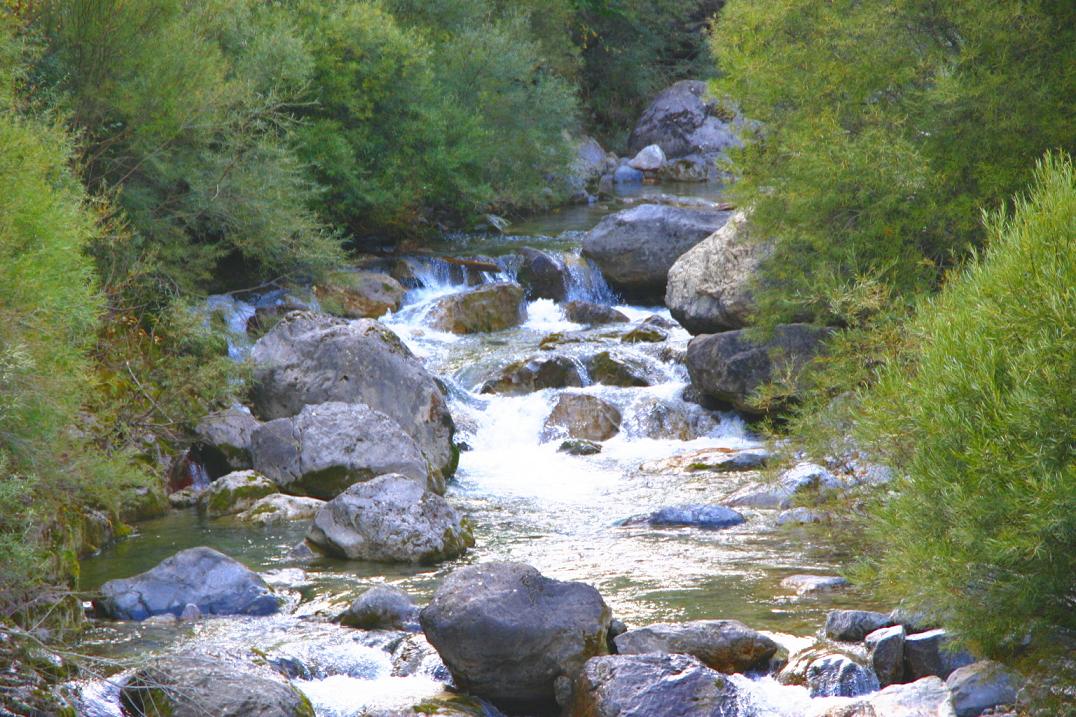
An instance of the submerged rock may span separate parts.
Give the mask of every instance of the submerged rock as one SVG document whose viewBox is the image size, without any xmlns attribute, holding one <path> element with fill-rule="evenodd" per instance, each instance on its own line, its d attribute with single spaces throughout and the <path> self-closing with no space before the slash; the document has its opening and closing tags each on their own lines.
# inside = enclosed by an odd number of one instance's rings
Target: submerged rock
<svg viewBox="0 0 1076 717">
<path fill-rule="evenodd" d="M 149 717 L 254 717 L 314 717 L 314 711 L 308 699 L 300 692 L 274 672 L 245 665 L 230 664 L 215 658 L 184 656 L 174 656 L 153 661 L 150 665 L 137 669 L 121 688 L 120 697 L 125 714 L 142 715 Z"/>
<path fill-rule="evenodd" d="M 706 529 L 718 529 L 730 527 L 743 523 L 746 519 L 739 513 L 722 505 L 681 505 L 662 508 L 648 515 L 638 518 L 629 519 L 628 524 L 635 523 L 645 523 L 657 527 L 694 527 Z"/>
<path fill-rule="evenodd" d="M 523 288 L 517 284 L 507 283 L 486 284 L 467 291 L 444 297 L 438 300 L 428 315 L 431 327 L 441 330 L 458 334 L 482 333 L 499 331 L 517 326 L 526 320 L 526 311 Z"/>
<path fill-rule="evenodd" d="M 576 300 L 567 302 L 561 306 L 567 319 L 572 322 L 591 325 L 598 325 L 614 323 L 627 323 L 631 320 L 623 313 L 611 307 L 587 301 Z"/>
<path fill-rule="evenodd" d="M 669 271 L 665 302 L 675 319 L 692 334 L 707 334 L 742 328 L 748 325 L 755 307 L 752 291 L 760 264 L 771 250 L 771 245 L 753 239 L 749 236 L 747 215 L 741 211 L 734 214 L 725 225 L 679 257 Z"/>
<path fill-rule="evenodd" d="M 776 327 L 769 339 L 760 343 L 749 338 L 744 330 L 697 336 L 689 343 L 685 361 L 693 385 L 710 397 L 750 414 L 764 413 L 764 409 L 756 403 L 753 395 L 758 388 L 774 379 L 787 375 L 796 376 L 821 349 L 822 341 L 830 334 L 830 330 L 805 324 L 787 324 Z"/>
<path fill-rule="evenodd" d="M 709 434 L 718 426 L 709 413 L 681 403 L 671 402 L 654 397 L 644 397 L 633 404 L 631 419 L 624 426 L 629 435 L 659 439 L 689 441 Z"/>
<path fill-rule="evenodd" d="M 571 357 L 560 355 L 534 357 L 515 362 L 502 369 L 498 377 L 483 384 L 481 393 L 492 393 L 506 395 L 522 395 L 536 391 L 551 388 L 580 387 L 584 385 L 584 377 L 579 365 Z"/>
<path fill-rule="evenodd" d="M 211 518 L 243 512 L 251 507 L 260 499 L 271 494 L 279 492 L 277 485 L 264 475 L 252 470 L 246 470 L 230 473 L 213 482 L 201 495 L 199 501 Z"/>
<path fill-rule="evenodd" d="M 651 473 L 689 473 L 702 471 L 715 472 L 735 472 L 752 470 L 764 466 L 770 455 L 765 449 L 748 449 L 742 450 L 720 447 L 715 447 L 694 451 L 665 459 L 641 464 L 641 470 Z"/>
<path fill-rule="evenodd" d="M 557 451 L 571 455 L 580 456 L 594 455 L 602 452 L 602 446 L 598 443 L 583 439 L 569 439 L 562 442 Z"/>
<path fill-rule="evenodd" d="M 329 554 L 349 559 L 385 562 L 434 563 L 458 557 L 475 544 L 471 528 L 442 497 L 424 489 L 422 485 L 411 478 L 400 474 L 389 474 L 352 486 L 323 506 L 316 516 L 307 536 L 309 542 Z"/>
<path fill-rule="evenodd" d="M 251 354 L 255 364 L 253 397 L 256 412 L 265 419 L 287 418 L 297 414 L 306 406 L 330 402 L 361 403 L 390 417 L 415 441 L 435 475 L 446 478 L 454 471 L 458 455 L 452 445 L 454 426 L 448 410 L 444 388 L 390 330 L 371 320 L 346 321 L 303 312 L 291 314 L 255 344 Z"/>
<path fill-rule="evenodd" d="M 607 216 L 583 238 L 583 255 L 594 260 L 609 283 L 616 289 L 634 297 L 649 298 L 664 296 L 669 269 L 682 254 L 722 226 L 728 218 L 729 212 L 711 209 L 693 209 L 655 204 L 643 204 Z"/>
<path fill-rule="evenodd" d="M 802 595 L 824 593 L 842 589 L 850 586 L 849 581 L 843 577 L 835 576 L 803 575 L 793 575 L 785 578 L 781 581 L 781 586 L 795 590 L 797 594 Z"/>
<path fill-rule="evenodd" d="M 297 521 L 312 520 L 324 504 L 324 500 L 302 496 L 294 496 L 278 493 L 274 493 L 258 500 L 247 510 L 239 514 L 236 519 L 242 522 L 265 526 Z"/>
<path fill-rule="evenodd" d="M 150 570 L 133 577 L 106 582 L 101 589 L 101 596 L 94 600 L 95 609 L 101 614 L 115 619 L 138 620 L 161 614 L 180 615 L 188 604 L 193 604 L 205 615 L 264 615 L 276 612 L 280 602 L 260 576 L 230 557 L 208 547 L 199 547 L 181 551 L 166 559 Z"/>
<path fill-rule="evenodd" d="M 724 675 L 707 667 L 691 656 L 676 654 L 642 654 L 638 655 L 610 655 L 590 659 L 573 685 L 570 708 L 566 714 L 581 717 L 739 717 L 745 713 L 741 709 L 740 697 L 735 687 Z"/>
<path fill-rule="evenodd" d="M 675 624 L 659 624 L 628 630 L 614 639 L 618 654 L 674 653 L 694 656 L 709 668 L 726 673 L 744 672 L 764 667 L 778 649 L 778 645 L 771 639 L 735 620 L 698 620 Z"/>
<path fill-rule="evenodd" d="M 457 569 L 447 578 L 419 617 L 428 640 L 438 651 L 460 689 L 490 700 L 503 709 L 520 712 L 554 710 L 557 678 L 574 679 L 589 658 L 606 652 L 606 637 L 612 615 L 596 589 L 583 583 L 558 581 L 546 577 L 530 566 L 518 563 L 493 562 Z"/>
<path fill-rule="evenodd" d="M 352 602 L 348 609 L 338 616 L 337 621 L 344 626 L 372 630 L 410 630 L 418 628 L 418 608 L 408 595 L 398 588 L 388 585 L 378 585 L 366 591 Z"/>
<path fill-rule="evenodd" d="M 360 403 L 333 402 L 305 407 L 297 416 L 269 421 L 255 431 L 253 441 L 254 462 L 258 470 L 271 478 L 285 492 L 329 500 L 350 486 L 387 473 L 401 474 L 440 493 L 444 490 L 443 480 L 429 471 L 428 465 L 416 442 L 391 418 Z"/>
<path fill-rule="evenodd" d="M 546 420 L 542 438 L 546 441 L 565 435 L 569 437 L 595 441 L 605 441 L 620 432 L 621 414 L 614 406 L 594 396 L 586 394 L 565 393 L 560 395 L 554 409 Z"/>
</svg>

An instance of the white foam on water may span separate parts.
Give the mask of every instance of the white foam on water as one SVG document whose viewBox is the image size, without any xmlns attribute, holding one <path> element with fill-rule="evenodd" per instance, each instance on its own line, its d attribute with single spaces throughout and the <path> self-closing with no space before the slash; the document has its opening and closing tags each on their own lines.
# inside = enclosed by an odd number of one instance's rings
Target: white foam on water
<svg viewBox="0 0 1076 717">
<path fill-rule="evenodd" d="M 523 326 L 527 329 L 548 333 L 574 331 L 584 329 L 583 325 L 568 320 L 562 308 L 556 303 L 549 299 L 538 299 L 527 304 L 527 319 Z"/>
<path fill-rule="evenodd" d="M 403 710 L 443 693 L 446 685 L 436 680 L 425 677 L 381 677 L 374 679 L 364 679 L 341 675 L 333 675 L 322 679 L 312 680 L 298 680 L 294 683 L 311 701 L 318 717 L 360 717 L 372 709 Z"/>
</svg>

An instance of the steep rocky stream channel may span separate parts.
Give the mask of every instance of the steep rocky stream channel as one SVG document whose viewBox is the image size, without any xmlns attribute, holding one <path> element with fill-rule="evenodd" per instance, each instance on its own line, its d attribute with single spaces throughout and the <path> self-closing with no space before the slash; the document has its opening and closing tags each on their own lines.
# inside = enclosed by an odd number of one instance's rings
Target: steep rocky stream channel
<svg viewBox="0 0 1076 717">
<path fill-rule="evenodd" d="M 759 470 L 727 470 L 725 456 L 763 454 L 762 443 L 736 413 L 711 411 L 683 399 L 689 383 L 682 359 L 690 335 L 672 321 L 665 307 L 621 303 L 594 267 L 578 257 L 579 235 L 611 209 L 609 204 L 569 210 L 516 228 L 510 237 L 456 237 L 441 248 L 456 255 L 513 255 L 524 245 L 562 254 L 571 269 L 566 300 L 578 299 L 616 308 L 628 321 L 591 326 L 570 321 L 561 303 L 546 298 L 526 301 L 526 321 L 506 330 L 459 335 L 432 328 L 431 312 L 441 298 L 468 290 L 468 284 L 514 281 L 519 262 L 494 256 L 499 271 L 467 272 L 437 259 L 411 259 L 412 285 L 400 310 L 381 319 L 446 387 L 461 453 L 457 472 L 448 482 L 446 500 L 474 524 L 475 545 L 463 557 L 431 566 L 296 557 L 291 550 L 307 534 L 308 520 L 259 527 L 189 508 L 138 526 L 135 533 L 82 564 L 82 586 L 91 592 L 107 581 L 144 572 L 181 549 L 209 545 L 256 570 L 285 600 L 281 612 L 261 617 L 220 616 L 179 623 L 94 620 L 79 650 L 134 665 L 161 654 L 208 655 L 225 660 L 266 661 L 284 669 L 322 717 L 394 714 L 442 694 L 450 677 L 420 632 L 367 631 L 341 626 L 330 621 L 368 588 L 385 583 L 401 588 L 423 606 L 445 578 L 460 566 L 502 560 L 525 562 L 551 578 L 589 583 L 599 591 L 617 619 L 631 626 L 702 619 L 734 619 L 764 633 L 792 652 L 810 644 L 831 608 L 871 606 L 851 589 L 801 593 L 781 583 L 793 574 L 835 575 L 850 557 L 817 526 L 777 525 L 778 510 L 739 506 L 744 522 L 719 529 L 696 525 L 663 525 L 647 517 L 666 508 L 713 504 L 760 478 Z M 559 450 L 564 437 L 551 437 L 545 421 L 564 394 L 598 397 L 619 414 L 619 430 L 592 455 L 574 455 Z M 743 716 L 805 715 L 826 701 L 809 699 L 806 688 L 779 685 L 772 677 L 735 675 Z M 556 355 L 568 386 L 515 394 L 482 392 L 507 366 L 532 359 L 543 362 Z M 233 356 L 248 357 L 251 343 L 244 330 L 256 303 L 218 296 L 209 301 L 233 326 Z M 107 681 L 83 683 L 85 715 L 121 715 L 117 686 Z M 647 340 L 624 340 L 641 329 Z"/>
</svg>

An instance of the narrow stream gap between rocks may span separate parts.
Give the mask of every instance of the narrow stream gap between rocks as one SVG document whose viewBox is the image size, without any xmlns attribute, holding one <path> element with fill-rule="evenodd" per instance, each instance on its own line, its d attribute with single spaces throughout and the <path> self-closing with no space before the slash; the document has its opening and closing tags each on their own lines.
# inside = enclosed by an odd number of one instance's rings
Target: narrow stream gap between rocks
<svg viewBox="0 0 1076 717">
<path fill-rule="evenodd" d="M 851 557 L 819 527 L 776 524 L 777 509 L 739 507 L 744 522 L 720 529 L 654 525 L 646 517 L 664 508 L 712 504 L 759 479 L 759 470 L 708 470 L 723 456 L 765 451 L 760 441 L 736 413 L 711 411 L 683 398 L 690 383 L 682 359 L 690 335 L 674 323 L 665 307 L 620 302 L 594 266 L 579 257 L 579 236 L 620 202 L 572 209 L 519 227 L 530 234 L 446 238 L 444 255 L 489 257 L 499 271 L 467 271 L 437 258 L 409 257 L 412 286 L 400 310 L 380 319 L 445 385 L 461 451 L 458 469 L 447 486 L 446 499 L 474 524 L 475 546 L 461 558 L 429 567 L 319 558 L 299 560 L 290 551 L 307 534 L 307 520 L 260 528 L 188 509 L 137 526 L 137 533 L 82 563 L 82 586 L 91 592 L 107 581 L 143 572 L 179 550 L 199 546 L 212 547 L 258 571 L 286 600 L 279 614 L 263 617 L 214 617 L 189 623 L 94 621 L 79 650 L 137 663 L 151 656 L 204 654 L 243 660 L 255 654 L 287 673 L 323 717 L 350 717 L 408 708 L 442 694 L 451 677 L 420 633 L 355 630 L 329 621 L 369 587 L 385 583 L 401 588 L 423 606 L 446 576 L 461 566 L 502 559 L 530 564 L 550 578 L 587 582 L 599 591 L 617 619 L 631 627 L 699 619 L 734 619 L 770 636 L 791 653 L 812 643 L 830 609 L 875 607 L 852 589 L 800 594 L 781 582 L 794 574 L 836 575 Z M 431 311 L 438 300 L 477 285 L 494 285 L 517 278 L 518 251 L 525 246 L 559 254 L 571 270 L 566 298 L 615 307 L 628 321 L 591 327 L 568 320 L 563 304 L 546 298 L 526 301 L 526 322 L 507 330 L 459 335 L 432 328 Z M 593 455 L 573 455 L 559 450 L 564 437 L 551 437 L 544 422 L 565 393 L 596 397 L 620 414 L 619 430 Z M 805 715 L 811 702 L 805 688 L 779 685 L 772 677 L 733 676 L 747 715 Z M 575 375 L 569 386 L 513 395 L 483 392 L 483 386 L 516 361 L 565 357 L 559 368 Z M 207 307 L 225 317 L 233 335 L 230 350 L 236 361 L 248 357 L 252 343 L 245 330 L 259 307 L 281 302 L 279 293 L 241 299 L 212 296 Z M 86 715 L 120 715 L 118 689 L 104 682 L 81 684 Z M 619 387 L 594 374 L 611 366 L 629 377 Z M 627 342 L 623 336 L 642 327 L 659 329 L 647 341 Z M 696 201 L 719 201 L 707 185 L 692 185 Z M 659 203 L 684 200 L 658 196 Z"/>
</svg>

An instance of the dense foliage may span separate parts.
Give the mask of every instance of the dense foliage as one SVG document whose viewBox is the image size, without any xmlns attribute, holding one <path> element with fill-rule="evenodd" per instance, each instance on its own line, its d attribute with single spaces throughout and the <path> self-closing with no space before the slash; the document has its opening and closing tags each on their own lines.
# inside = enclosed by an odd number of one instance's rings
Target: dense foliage
<svg viewBox="0 0 1076 717">
<path fill-rule="evenodd" d="M 777 241 L 759 314 L 770 323 L 796 317 L 846 324 L 861 320 L 865 311 L 857 296 L 883 294 L 897 302 L 931 288 L 985 238 L 978 216 L 980 206 L 996 206 L 1026 185 L 1036 159 L 1050 148 L 1073 149 L 1076 76 L 1072 69 L 1072 48 L 1076 43 L 1076 6 L 1065 1 L 939 3 L 916 0 L 817 3 L 800 0 L 731 1 L 724 9 L 712 43 L 723 75 L 717 86 L 741 104 L 746 115 L 764 123 L 763 135 L 736 158 L 743 178 L 734 193 L 754 207 L 754 222 Z"/>
<path fill-rule="evenodd" d="M 1061 625 L 1076 631 L 1073 579 L 1076 570 L 1076 382 L 1076 175 L 1070 158 L 1052 154 L 1039 166 L 1030 195 L 1017 201 L 1015 211 L 990 213 L 986 226 L 990 250 L 934 300 L 927 302 L 909 327 L 909 348 L 890 361 L 877 387 L 868 395 L 864 434 L 905 474 L 868 526 L 881 550 L 879 568 L 886 583 L 936 614 L 986 652 L 997 655 L 1014 652 L 1029 634 L 1039 640 Z"/>
</svg>

